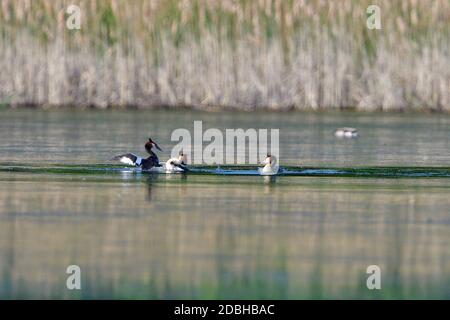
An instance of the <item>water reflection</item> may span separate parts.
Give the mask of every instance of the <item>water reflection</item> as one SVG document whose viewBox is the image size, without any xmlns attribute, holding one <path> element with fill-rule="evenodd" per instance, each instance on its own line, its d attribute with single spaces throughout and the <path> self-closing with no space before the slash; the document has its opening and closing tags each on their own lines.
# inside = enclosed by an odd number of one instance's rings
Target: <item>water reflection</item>
<svg viewBox="0 0 450 320">
<path fill-rule="evenodd" d="M 279 177 L 267 180 L 261 177 L 186 176 L 180 175 L 136 175 L 127 179 L 119 175 L 114 179 L 98 176 L 72 177 L 37 175 L 0 174 L 0 298 L 323 298 L 447 298 L 450 275 L 448 245 L 450 237 L 447 197 L 450 182 L 445 179 L 423 180 L 343 179 Z M 83 273 L 83 289 L 80 293 L 65 290 L 65 268 L 70 264 L 80 265 Z M 378 293 L 365 288 L 366 269 L 369 264 L 378 264 L 383 270 L 383 290 Z"/>
<path fill-rule="evenodd" d="M 276 183 L 276 176 L 263 176 L 263 178 L 265 186 L 264 191 L 265 189 L 265 194 L 269 194 L 273 188 Z"/>
<path fill-rule="evenodd" d="M 276 181 L 276 176 L 264 176 L 263 179 L 264 177 L 264 182 L 268 185 L 273 185 Z"/>
<path fill-rule="evenodd" d="M 147 196 L 146 198 L 149 203 L 153 200 L 155 193 L 161 192 L 161 182 L 165 181 L 170 182 L 178 182 L 181 184 L 173 184 L 171 190 L 167 192 L 174 193 L 174 188 L 178 188 L 180 190 L 177 192 L 182 192 L 186 189 L 187 175 L 183 173 L 170 174 L 143 173 L 147 176 L 146 180 L 147 192 Z"/>
</svg>

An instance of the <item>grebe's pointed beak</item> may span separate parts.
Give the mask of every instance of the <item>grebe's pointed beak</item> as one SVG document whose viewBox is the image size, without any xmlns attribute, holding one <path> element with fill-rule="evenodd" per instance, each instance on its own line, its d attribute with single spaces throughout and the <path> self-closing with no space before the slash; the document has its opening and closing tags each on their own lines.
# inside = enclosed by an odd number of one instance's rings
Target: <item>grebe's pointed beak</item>
<svg viewBox="0 0 450 320">
<path fill-rule="evenodd" d="M 163 151 L 162 150 L 154 141 L 153 144 L 159 151 Z"/>
</svg>

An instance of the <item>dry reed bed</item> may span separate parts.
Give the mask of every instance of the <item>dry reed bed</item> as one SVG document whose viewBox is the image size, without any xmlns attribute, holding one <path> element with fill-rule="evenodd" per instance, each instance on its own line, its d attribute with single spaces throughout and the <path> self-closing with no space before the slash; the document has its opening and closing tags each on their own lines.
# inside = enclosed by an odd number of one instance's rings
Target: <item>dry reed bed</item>
<svg viewBox="0 0 450 320">
<path fill-rule="evenodd" d="M 333 109 L 354 108 L 358 110 L 450 110 L 450 1 L 376 1 L 381 8 L 382 30 L 366 29 L 366 9 L 370 1 L 275 0 L 237 1 L 200 0 L 196 1 L 172 0 L 139 0 L 129 1 L 107 0 L 80 1 L 48 0 L 2 0 L 0 10 L 0 102 L 11 106 L 32 105 L 42 107 L 68 105 L 79 107 L 127 107 L 188 106 L 200 109 L 222 108 L 287 110 L 296 109 Z M 82 30 L 66 30 L 64 9 L 70 4 L 78 4 L 82 10 Z"/>
</svg>

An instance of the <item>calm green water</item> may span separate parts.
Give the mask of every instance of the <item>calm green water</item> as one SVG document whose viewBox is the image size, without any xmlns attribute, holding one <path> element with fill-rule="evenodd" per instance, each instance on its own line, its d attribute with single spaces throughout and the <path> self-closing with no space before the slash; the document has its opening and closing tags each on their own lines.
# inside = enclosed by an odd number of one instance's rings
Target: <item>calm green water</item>
<svg viewBox="0 0 450 320">
<path fill-rule="evenodd" d="M 450 298 L 450 147 L 450 117 L 438 115 L 324 114 L 274 114 L 170 112 L 68 112 L 2 111 L 0 115 L 0 299 L 29 298 L 83 299 L 106 298 L 271 298 L 275 299 L 350 298 L 370 299 L 379 298 Z M 170 142 L 171 131 L 181 127 L 192 129 L 194 120 L 203 120 L 204 128 L 280 128 L 281 163 L 296 174 L 267 179 L 259 176 L 217 175 L 211 167 L 186 175 L 153 175 L 127 169 L 107 160 L 115 154 L 128 151 L 144 154 L 142 144 L 151 135 L 165 148 L 160 159 L 166 159 L 174 142 Z M 80 265 L 82 274 L 82 291 L 66 290 L 66 267 L 72 264 Z M 367 290 L 366 267 L 373 264 L 381 266 L 382 290 Z M 353 126 L 360 129 L 360 139 L 340 140 L 333 136 L 334 129 L 341 126 Z"/>
</svg>

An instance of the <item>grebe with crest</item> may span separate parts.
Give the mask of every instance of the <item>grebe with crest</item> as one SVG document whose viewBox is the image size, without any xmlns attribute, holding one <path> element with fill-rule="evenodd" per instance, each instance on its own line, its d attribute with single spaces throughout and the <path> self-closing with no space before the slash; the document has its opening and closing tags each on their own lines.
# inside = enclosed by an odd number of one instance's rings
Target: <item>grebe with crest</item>
<svg viewBox="0 0 450 320">
<path fill-rule="evenodd" d="M 265 165 L 263 168 L 258 168 L 260 175 L 275 175 L 278 173 L 279 169 L 278 163 L 277 162 L 277 158 L 269 153 L 268 152 L 266 159 L 261 163 Z"/>
<path fill-rule="evenodd" d="M 180 152 L 178 157 L 175 157 L 168 160 L 165 164 L 165 169 L 167 173 L 181 172 L 185 172 L 189 170 L 186 165 L 187 165 L 187 155 L 182 152 Z"/>
<path fill-rule="evenodd" d="M 155 167 L 161 167 L 161 164 L 159 162 L 158 156 L 154 153 L 152 149 L 155 148 L 162 151 L 156 142 L 149 138 L 145 145 L 145 150 L 151 155 L 147 158 L 142 158 L 132 153 L 127 153 L 116 156 L 111 160 L 118 160 L 123 163 L 129 165 L 134 165 L 140 167 L 144 170 L 149 170 Z"/>
</svg>

